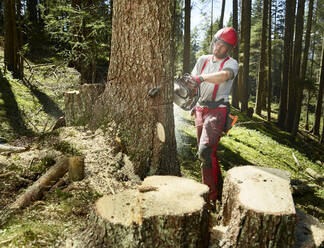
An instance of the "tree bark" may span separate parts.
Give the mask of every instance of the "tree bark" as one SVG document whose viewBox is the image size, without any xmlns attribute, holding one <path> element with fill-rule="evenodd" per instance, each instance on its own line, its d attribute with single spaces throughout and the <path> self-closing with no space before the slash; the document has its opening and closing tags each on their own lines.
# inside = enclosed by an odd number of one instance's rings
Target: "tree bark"
<svg viewBox="0 0 324 248">
<path fill-rule="evenodd" d="M 69 178 L 72 182 L 77 181 L 79 181 L 83 179 L 85 175 L 84 168 L 84 157 L 80 156 L 69 157 L 69 166 L 68 168 Z"/>
<path fill-rule="evenodd" d="M 264 0 L 263 3 L 262 22 L 261 43 L 260 59 L 259 64 L 259 68 L 257 86 L 257 94 L 255 109 L 255 113 L 259 115 L 260 117 L 263 106 L 262 105 L 263 101 L 264 103 L 265 91 L 265 87 L 267 82 L 266 75 L 266 52 L 267 42 L 268 20 L 268 10 L 269 6 L 268 5 L 269 1 L 268 0 Z"/>
<path fill-rule="evenodd" d="M 19 36 L 17 28 L 16 17 L 16 11 L 15 0 L 4 0 L 4 37 L 5 41 L 4 58 L 5 66 L 9 71 L 13 72 L 13 76 L 17 78 L 22 78 L 22 68 L 20 68 L 21 64 L 21 57 L 19 54 L 19 49 L 20 49 L 19 45 L 18 36 Z"/>
<path fill-rule="evenodd" d="M 241 64 L 243 61 L 243 69 L 242 74 L 239 74 L 239 87 L 241 94 L 241 111 L 245 111 L 248 109 L 249 89 L 249 72 L 250 50 L 250 43 L 251 21 L 251 0 L 244 0 L 246 1 L 242 1 L 241 14 L 241 46 L 243 47 L 242 52 L 243 50 L 243 57 L 240 62 Z"/>
<path fill-rule="evenodd" d="M 180 168 L 176 156 L 176 145 L 174 129 L 172 69 L 171 51 L 172 21 L 171 16 L 174 0 L 134 1 L 121 0 L 114 3 L 111 60 L 108 75 L 108 81 L 106 89 L 101 99 L 97 102 L 95 115 L 92 119 L 92 128 L 96 128 L 106 121 L 114 121 L 118 126 L 121 140 L 125 144 L 128 154 L 133 162 L 136 174 L 143 178 L 148 175 L 159 174 L 165 174 L 180 175 Z M 163 143 L 157 136 L 157 128 L 159 122 L 165 131 L 165 140 Z M 148 96 L 148 92 L 155 87 L 158 92 L 152 97 Z"/>
<path fill-rule="evenodd" d="M 267 102 L 267 121 L 271 122 L 271 111 L 272 93 L 272 75 L 271 77 L 272 69 L 272 63 L 271 65 L 272 57 L 272 35 L 271 37 L 272 31 L 272 0 L 269 0 L 269 4 L 268 23 L 268 67 L 268 72 L 267 77 L 268 81 Z"/>
<path fill-rule="evenodd" d="M 144 248 L 159 247 L 208 247 L 209 240 L 208 221 L 209 217 L 206 202 L 208 195 L 208 187 L 193 180 L 171 176 L 154 176 L 146 178 L 138 190 L 127 190 L 115 195 L 104 196 L 95 202 L 94 209 L 89 218 L 89 224 L 87 229 L 82 233 L 80 238 L 74 242 L 75 247 L 116 247 L 135 248 L 140 247 Z"/>
<path fill-rule="evenodd" d="M 238 75 L 234 80 L 232 88 L 232 106 L 236 108 L 237 109 L 239 109 L 239 101 L 238 82 Z M 238 33 L 238 0 L 233 0 L 233 27 Z M 237 46 L 234 50 L 233 54 L 233 58 L 239 61 L 239 45 L 237 45 Z"/>
<path fill-rule="evenodd" d="M 315 135 L 319 135 L 320 121 L 322 114 L 322 107 L 324 88 L 324 38 L 322 42 L 322 47 L 321 64 L 320 69 L 319 86 L 319 90 L 318 94 L 316 107 L 315 114 L 315 120 L 313 128 L 313 134 Z"/>
<path fill-rule="evenodd" d="M 185 11 L 184 30 L 184 35 L 183 62 L 183 73 L 190 73 L 190 40 L 191 42 L 190 35 L 190 30 L 191 12 L 191 0 L 185 0 Z"/>
<path fill-rule="evenodd" d="M 222 29 L 223 28 L 223 24 L 224 16 L 225 8 L 226 0 L 222 0 L 221 14 L 220 17 L 219 25 L 219 29 Z"/>
<path fill-rule="evenodd" d="M 296 22 L 295 41 L 294 46 L 293 57 L 293 61 L 288 82 L 288 112 L 286 118 L 286 130 L 292 133 L 292 138 L 296 136 L 298 129 L 298 125 L 294 127 L 294 124 L 299 124 L 300 113 L 298 113 L 298 104 L 302 105 L 301 104 L 302 98 L 303 93 L 304 83 L 301 79 L 301 72 L 300 70 L 301 66 L 302 44 L 303 36 L 304 18 L 305 0 L 299 0 L 298 3 Z"/>
<path fill-rule="evenodd" d="M 106 85 L 100 84 L 85 84 L 79 86 L 79 90 L 75 91 L 65 92 L 64 96 L 65 110 L 65 117 L 66 125 L 69 126 L 85 125 L 89 123 L 92 114 L 95 110 L 93 107 L 95 103 L 99 97 L 104 91 Z"/>
<path fill-rule="evenodd" d="M 296 0 L 287 0 L 286 3 L 285 27 L 284 45 L 282 75 L 281 85 L 280 90 L 280 102 L 278 116 L 278 124 L 280 128 L 285 129 L 285 121 L 287 113 L 288 95 L 287 97 L 288 91 L 288 81 L 292 58 L 292 47 L 294 31 L 295 16 Z"/>
<path fill-rule="evenodd" d="M 227 226 L 227 230 L 221 242 L 223 247 L 291 247 L 294 239 L 294 233 L 296 222 L 296 214 L 293 200 L 290 189 L 290 179 L 286 172 L 277 169 L 252 166 L 244 166 L 240 167 L 236 167 L 228 171 L 224 183 L 224 188 L 222 200 L 223 204 L 221 209 L 222 225 Z"/>
<path fill-rule="evenodd" d="M 311 0 L 309 2 L 308 12 L 307 23 L 305 39 L 305 43 L 303 55 L 303 59 L 301 65 L 300 79 L 302 84 L 297 89 L 296 109 L 296 113 L 292 132 L 292 137 L 296 137 L 298 131 L 300 119 L 302 105 L 303 95 L 303 91 L 305 87 L 306 74 L 308 57 L 310 42 L 310 36 L 312 23 L 313 13 L 313 8 L 314 2 L 315 1 Z"/>
</svg>

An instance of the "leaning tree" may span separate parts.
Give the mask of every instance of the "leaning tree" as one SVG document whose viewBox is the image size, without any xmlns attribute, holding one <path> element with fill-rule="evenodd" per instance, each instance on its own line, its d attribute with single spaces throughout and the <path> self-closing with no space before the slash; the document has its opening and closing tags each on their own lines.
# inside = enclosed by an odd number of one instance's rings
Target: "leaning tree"
<svg viewBox="0 0 324 248">
<path fill-rule="evenodd" d="M 176 156 L 176 143 L 174 129 L 173 106 L 172 59 L 172 17 L 174 1 L 170 0 L 137 0 L 133 1 L 122 0 L 114 2 L 113 12 L 111 58 L 106 89 L 98 101 L 94 109 L 94 116 L 91 121 L 92 126 L 96 126 L 114 121 L 118 128 L 118 136 L 125 150 L 134 163 L 135 171 L 142 178 L 148 175 L 157 174 L 164 174 L 179 175 L 180 171 Z"/>
</svg>

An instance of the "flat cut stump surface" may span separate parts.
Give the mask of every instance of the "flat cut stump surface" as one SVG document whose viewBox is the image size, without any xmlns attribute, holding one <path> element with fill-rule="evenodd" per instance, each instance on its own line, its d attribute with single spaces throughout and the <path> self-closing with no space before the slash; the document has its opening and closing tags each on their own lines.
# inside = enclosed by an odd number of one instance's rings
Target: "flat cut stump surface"
<svg viewBox="0 0 324 248">
<path fill-rule="evenodd" d="M 227 230 L 222 241 L 223 247 L 291 247 L 294 239 L 294 232 L 296 224 L 296 212 L 290 188 L 290 176 L 287 172 L 277 169 L 254 166 L 243 166 L 236 167 L 228 171 L 224 182 L 223 199 L 222 197 L 223 204 L 221 212 L 222 218 L 222 225 L 227 227 Z"/>
<path fill-rule="evenodd" d="M 94 207 L 94 210 L 90 217 L 90 229 L 85 230 L 84 237 L 81 238 L 80 247 L 207 247 L 209 240 L 208 223 L 209 215 L 207 210 L 206 201 L 209 191 L 207 186 L 190 179 L 172 176 L 153 176 L 145 179 L 142 185 L 136 190 L 127 190 L 118 194 L 105 196 L 97 200 Z"/>
</svg>

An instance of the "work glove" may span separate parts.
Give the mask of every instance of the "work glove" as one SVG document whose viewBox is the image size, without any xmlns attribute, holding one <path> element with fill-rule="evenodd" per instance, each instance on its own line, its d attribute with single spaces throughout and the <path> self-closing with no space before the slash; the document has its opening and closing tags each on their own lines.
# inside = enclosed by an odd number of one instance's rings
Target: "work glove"
<svg viewBox="0 0 324 248">
<path fill-rule="evenodd" d="M 191 76 L 191 80 L 192 80 L 198 84 L 199 85 L 204 81 L 203 77 L 198 75 L 191 75 L 190 78 Z"/>
</svg>

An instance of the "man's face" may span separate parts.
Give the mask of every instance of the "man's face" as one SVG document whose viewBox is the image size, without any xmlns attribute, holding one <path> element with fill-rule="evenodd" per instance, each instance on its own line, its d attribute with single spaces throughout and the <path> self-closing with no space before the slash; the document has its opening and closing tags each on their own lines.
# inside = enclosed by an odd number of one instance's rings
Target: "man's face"
<svg viewBox="0 0 324 248">
<path fill-rule="evenodd" d="M 213 51 L 213 55 L 217 58 L 224 58 L 226 57 L 228 52 L 230 48 L 230 46 L 221 41 L 220 42 L 219 40 L 214 43 Z"/>
</svg>

